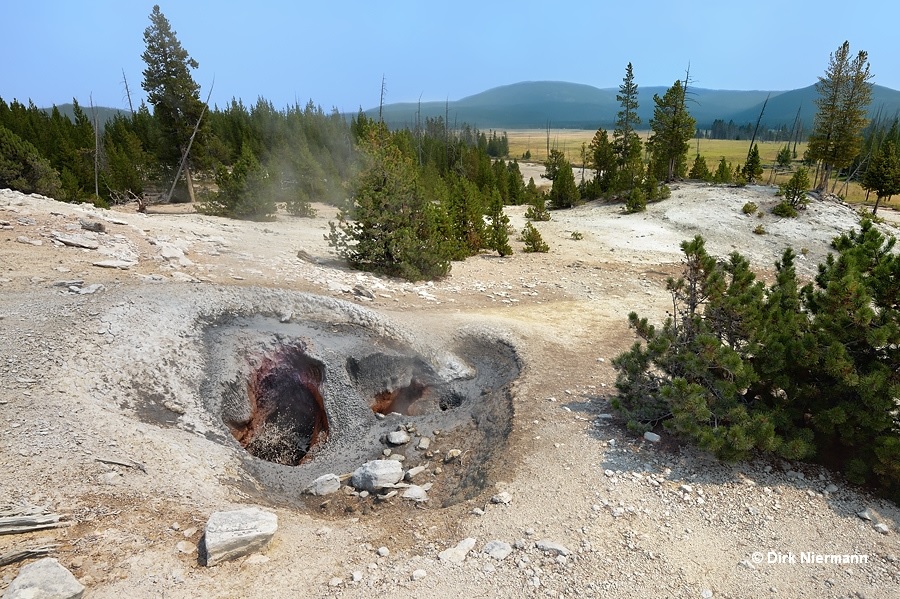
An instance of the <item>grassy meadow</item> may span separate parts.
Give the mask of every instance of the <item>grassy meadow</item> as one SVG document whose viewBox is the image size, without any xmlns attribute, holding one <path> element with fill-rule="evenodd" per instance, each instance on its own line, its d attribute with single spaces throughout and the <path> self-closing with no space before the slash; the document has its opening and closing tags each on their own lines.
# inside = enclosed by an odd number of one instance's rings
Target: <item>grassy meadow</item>
<svg viewBox="0 0 900 599">
<path fill-rule="evenodd" d="M 704 157 L 710 170 L 714 171 L 722 157 L 733 166 L 744 163 L 749 149 L 749 140 L 722 140 L 696 139 L 691 142 L 690 163 L 698 151 Z M 531 162 L 543 162 L 547 155 L 548 131 L 543 129 L 506 130 L 509 142 L 509 157 L 521 160 L 526 151 L 531 151 Z M 565 129 L 550 129 L 549 134 L 549 148 L 562 150 L 572 164 L 580 167 L 582 163 L 582 144 L 587 148 L 597 130 Z M 771 170 L 777 155 L 784 142 L 758 142 L 760 155 L 765 171 L 761 178 L 761 183 L 772 184 L 784 184 L 790 177 L 792 173 L 779 173 L 773 177 Z M 861 203 L 865 200 L 865 191 L 855 182 L 850 184 L 844 193 L 842 189 L 844 185 L 840 181 L 835 192 L 843 195 L 848 202 Z M 806 149 L 806 142 L 797 144 L 797 157 L 801 157 Z M 640 133 L 645 142 L 649 135 L 649 131 L 645 131 Z M 810 178 L 814 178 L 814 172 L 810 172 Z M 892 204 L 887 204 L 885 208 L 890 208 Z M 873 198 L 869 203 L 875 203 Z"/>
</svg>

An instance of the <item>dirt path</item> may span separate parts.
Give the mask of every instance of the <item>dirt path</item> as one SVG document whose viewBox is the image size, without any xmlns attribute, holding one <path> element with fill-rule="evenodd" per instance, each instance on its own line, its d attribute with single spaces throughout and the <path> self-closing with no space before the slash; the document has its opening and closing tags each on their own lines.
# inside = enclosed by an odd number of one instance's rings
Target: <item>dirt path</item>
<svg viewBox="0 0 900 599">
<path fill-rule="evenodd" d="M 680 271 L 680 242 L 702 233 L 712 254 L 740 251 L 764 275 L 790 244 L 802 255 L 797 270 L 811 277 L 831 238 L 857 222 L 853 210 L 836 202 L 816 202 L 796 221 L 743 215 L 740 208 L 750 200 L 765 209 L 777 202 L 772 189 L 678 185 L 671 198 L 638 215 L 623 215 L 618 206 L 590 203 L 536 224 L 551 248 L 550 254 L 524 254 L 515 240 L 513 257 L 478 256 L 454 265 L 450 277 L 434 283 L 410 283 L 347 270 L 323 241 L 334 209 L 319 204 L 315 220 L 281 216 L 272 223 L 245 223 L 190 214 L 101 211 L 0 190 L 0 494 L 0 505 L 45 505 L 68 516 L 69 526 L 29 535 L 0 536 L 0 554 L 22 545 L 58 543 L 55 556 L 89 588 L 89 597 L 365 597 L 403 594 L 416 597 L 895 597 L 900 584 L 900 509 L 849 486 L 825 470 L 800 464 L 753 462 L 723 465 L 666 437 L 657 445 L 632 437 L 609 414 L 615 376 L 610 359 L 634 343 L 625 318 L 631 309 L 660 321 L 669 305 L 663 282 Z M 245 470 L 240 452 L 222 442 L 222 425 L 205 411 L 202 390 L 208 356 L 200 326 L 232 313 L 261 313 L 300 319 L 351 313 L 357 321 L 428 347 L 446 347 L 462 331 L 489 332 L 510 340 L 524 367 L 513 387 L 514 415 L 508 440 L 499 444 L 480 495 L 449 507 L 395 500 L 287 501 L 270 498 Z M 210 512 L 247 504 L 263 505 L 279 514 L 279 532 L 266 552 L 210 568 L 199 565 L 195 549 Z M 468 537 L 476 538 L 476 548 L 461 565 L 441 564 L 438 553 Z M 803 556 L 866 556 L 865 564 L 801 563 Z M 500 561 L 480 552 L 493 539 L 511 544 L 512 554 Z M 881 535 L 856 513 L 867 508 L 892 531 Z M 64 246 L 52 239 L 82 235 L 95 250 Z M 435 485 L 450 484 L 453 466 L 438 474 L 431 462 L 428 475 Z M 102 222 L 106 232 L 92 235 L 81 228 L 80 219 Z M 101 462 L 97 458 L 140 461 L 145 471 Z M 14 565 L 0 568 L 0 590 L 19 572 Z M 525 225 L 523 208 L 507 211 L 516 231 Z M 537 549 L 539 540 L 564 545 L 565 553 Z M 509 504 L 493 504 L 490 498 L 503 490 L 511 495 Z M 445 454 L 459 440 L 436 438 Z M 94 266 L 114 259 L 121 268 Z M 760 223 L 768 234 L 752 233 Z"/>
</svg>

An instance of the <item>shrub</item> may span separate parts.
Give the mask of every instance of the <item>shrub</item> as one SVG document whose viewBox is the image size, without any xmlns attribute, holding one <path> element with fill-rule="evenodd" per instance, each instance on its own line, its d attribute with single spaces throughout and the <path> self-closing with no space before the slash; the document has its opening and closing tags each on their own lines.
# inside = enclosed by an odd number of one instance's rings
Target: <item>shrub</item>
<svg viewBox="0 0 900 599">
<path fill-rule="evenodd" d="M 794 267 L 794 253 L 788 248 L 776 266 L 775 281 L 768 288 L 756 280 L 745 258 L 734 252 L 724 263 L 707 255 L 701 237 L 683 243 L 685 269 L 681 278 L 666 283 L 675 308 L 659 329 L 631 312 L 628 322 L 643 341 L 615 358 L 617 396 L 612 404 L 628 420 L 631 430 L 645 430 L 658 424 L 727 460 L 743 459 L 756 450 L 792 459 L 812 459 L 841 470 L 851 482 L 872 484 L 896 501 L 900 500 L 900 421 L 897 404 L 900 393 L 900 308 L 897 303 L 900 257 L 894 250 L 895 238 L 886 238 L 866 219 L 859 229 L 833 240 L 835 252 L 820 267 L 815 283 L 800 287 Z"/>
<path fill-rule="evenodd" d="M 572 231 L 571 234 L 571 238 L 574 240 L 579 241 L 583 239 L 583 234 L 577 231 Z"/>
<path fill-rule="evenodd" d="M 746 202 L 742 208 L 742 212 L 746 215 L 752 214 L 758 210 L 757 204 L 751 201 Z"/>
<path fill-rule="evenodd" d="M 762 224 L 758 225 L 754 228 L 753 233 L 759 235 L 763 235 L 767 233 Z"/>
<path fill-rule="evenodd" d="M 521 232 L 521 238 L 525 245 L 524 251 L 527 253 L 532 253 L 536 252 L 541 253 L 545 253 L 549 251 L 549 246 L 544 241 L 538 230 L 529 221 Z"/>
<path fill-rule="evenodd" d="M 810 187 L 810 183 L 807 168 L 801 167 L 794 173 L 789 181 L 780 187 L 781 194 L 790 205 L 795 209 L 804 207 L 808 202 L 807 195 L 807 191 Z"/>
<path fill-rule="evenodd" d="M 642 189 L 638 187 L 633 187 L 627 196 L 625 203 L 626 213 L 633 213 L 645 211 L 647 202 L 646 197 Z"/>
<path fill-rule="evenodd" d="M 787 201 L 782 201 L 774 207 L 772 211 L 775 215 L 787 218 L 793 218 L 799 216 L 797 211 L 792 204 Z"/>
</svg>

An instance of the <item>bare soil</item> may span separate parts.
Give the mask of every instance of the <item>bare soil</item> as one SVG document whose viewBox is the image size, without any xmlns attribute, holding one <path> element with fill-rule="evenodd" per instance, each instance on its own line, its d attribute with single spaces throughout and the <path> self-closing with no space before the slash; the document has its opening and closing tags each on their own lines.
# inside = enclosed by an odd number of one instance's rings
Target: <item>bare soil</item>
<svg viewBox="0 0 900 599">
<path fill-rule="evenodd" d="M 141 215 L 130 205 L 106 211 L 0 190 L 0 506 L 45 506 L 66 516 L 67 526 L 27 535 L 0 536 L 0 553 L 27 546 L 56 544 L 54 554 L 88 589 L 88 597 L 366 597 L 402 594 L 417 597 L 896 597 L 900 586 L 900 509 L 816 466 L 761 459 L 726 465 L 665 435 L 656 444 L 631 436 L 610 413 L 615 376 L 610 360 L 636 341 L 626 324 L 631 310 L 661 322 L 669 305 L 664 280 L 681 272 L 679 243 L 700 233 L 715 256 L 740 251 L 766 279 L 787 245 L 797 250 L 799 274 L 812 278 L 833 237 L 859 223 L 855 209 L 834 200 L 814 200 L 798 219 L 779 219 L 768 211 L 779 201 L 770 187 L 731 188 L 679 183 L 670 199 L 649 206 L 646 214 L 624 215 L 619 205 L 592 202 L 535 224 L 551 247 L 549 254 L 528 254 L 513 240 L 514 256 L 482 255 L 454 264 L 450 276 L 432 283 L 411 283 L 347 269 L 323 240 L 336 210 L 323 204 L 311 220 L 281 215 L 271 223 L 241 222 L 199 215 L 186 206 L 158 206 Z M 426 348 L 440 348 L 467 331 L 490 332 L 515 347 L 524 369 L 514 384 L 510 438 L 496 449 L 482 493 L 453 505 L 351 497 L 307 499 L 272 497 L 248 474 L 241 451 L 222 441 L 222 424 L 205 411 L 202 391 L 209 353 L 201 327 L 222 316 L 254 313 L 325 319 L 351 314 L 354 321 Z M 279 532 L 265 552 L 207 569 L 195 550 L 210 512 L 258 504 L 279 514 Z M 438 553 L 468 537 L 476 538 L 475 548 L 463 564 L 441 564 Z M 453 484 L 454 468 L 434 459 L 424 477 L 437 489 Z M 98 249 L 81 249 L 52 242 L 55 233 L 89 235 Z M 480 551 L 495 538 L 515 546 L 509 557 L 498 561 Z M 865 556 L 864 564 L 803 563 L 835 556 Z M 516 231 L 525 226 L 524 207 L 509 207 L 507 212 Z M 535 548 L 541 539 L 566 546 L 566 556 Z M 0 567 L 0 590 L 9 585 L 20 566 Z M 434 440 L 444 454 L 465 441 L 451 436 Z M 78 219 L 101 221 L 106 232 L 86 234 Z M 896 214 L 885 210 L 885 231 L 897 234 Z M 93 265 L 105 259 L 128 262 L 124 270 Z M 747 201 L 756 202 L 764 216 L 742 214 Z M 98 460 L 137 461 L 145 471 Z M 507 505 L 490 502 L 502 490 L 513 498 Z M 878 533 L 873 524 L 886 523 L 889 534 Z M 872 521 L 856 515 L 868 508 Z"/>
</svg>

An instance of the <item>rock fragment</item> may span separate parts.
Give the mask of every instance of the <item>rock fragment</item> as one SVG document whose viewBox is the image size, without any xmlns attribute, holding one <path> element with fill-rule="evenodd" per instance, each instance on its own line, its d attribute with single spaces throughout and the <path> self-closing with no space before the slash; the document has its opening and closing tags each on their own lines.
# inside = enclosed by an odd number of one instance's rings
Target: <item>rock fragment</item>
<svg viewBox="0 0 900 599">
<path fill-rule="evenodd" d="M 254 507 L 239 510 L 216 512 L 211 515 L 206 525 L 205 531 L 206 565 L 211 566 L 252 553 L 266 546 L 275 534 L 278 526 L 277 515 Z"/>
<path fill-rule="evenodd" d="M 397 460 L 374 460 L 364 464 L 355 471 L 351 477 L 351 485 L 356 489 L 362 491 L 375 492 L 383 488 L 390 487 L 402 480 L 404 474 L 402 466 Z"/>
<path fill-rule="evenodd" d="M 462 540 L 455 546 L 440 552 L 438 556 L 441 562 L 458 564 L 463 562 L 476 543 L 476 539 L 470 537 Z"/>
<path fill-rule="evenodd" d="M 316 496 L 324 496 L 338 491 L 341 485 L 339 477 L 333 473 L 329 473 L 316 478 L 304 491 L 305 493 Z"/>
<path fill-rule="evenodd" d="M 79 599 L 84 596 L 85 587 L 77 581 L 74 575 L 54 558 L 44 558 L 22 567 L 18 575 L 8 587 L 3 595 L 3 599 Z"/>
</svg>

